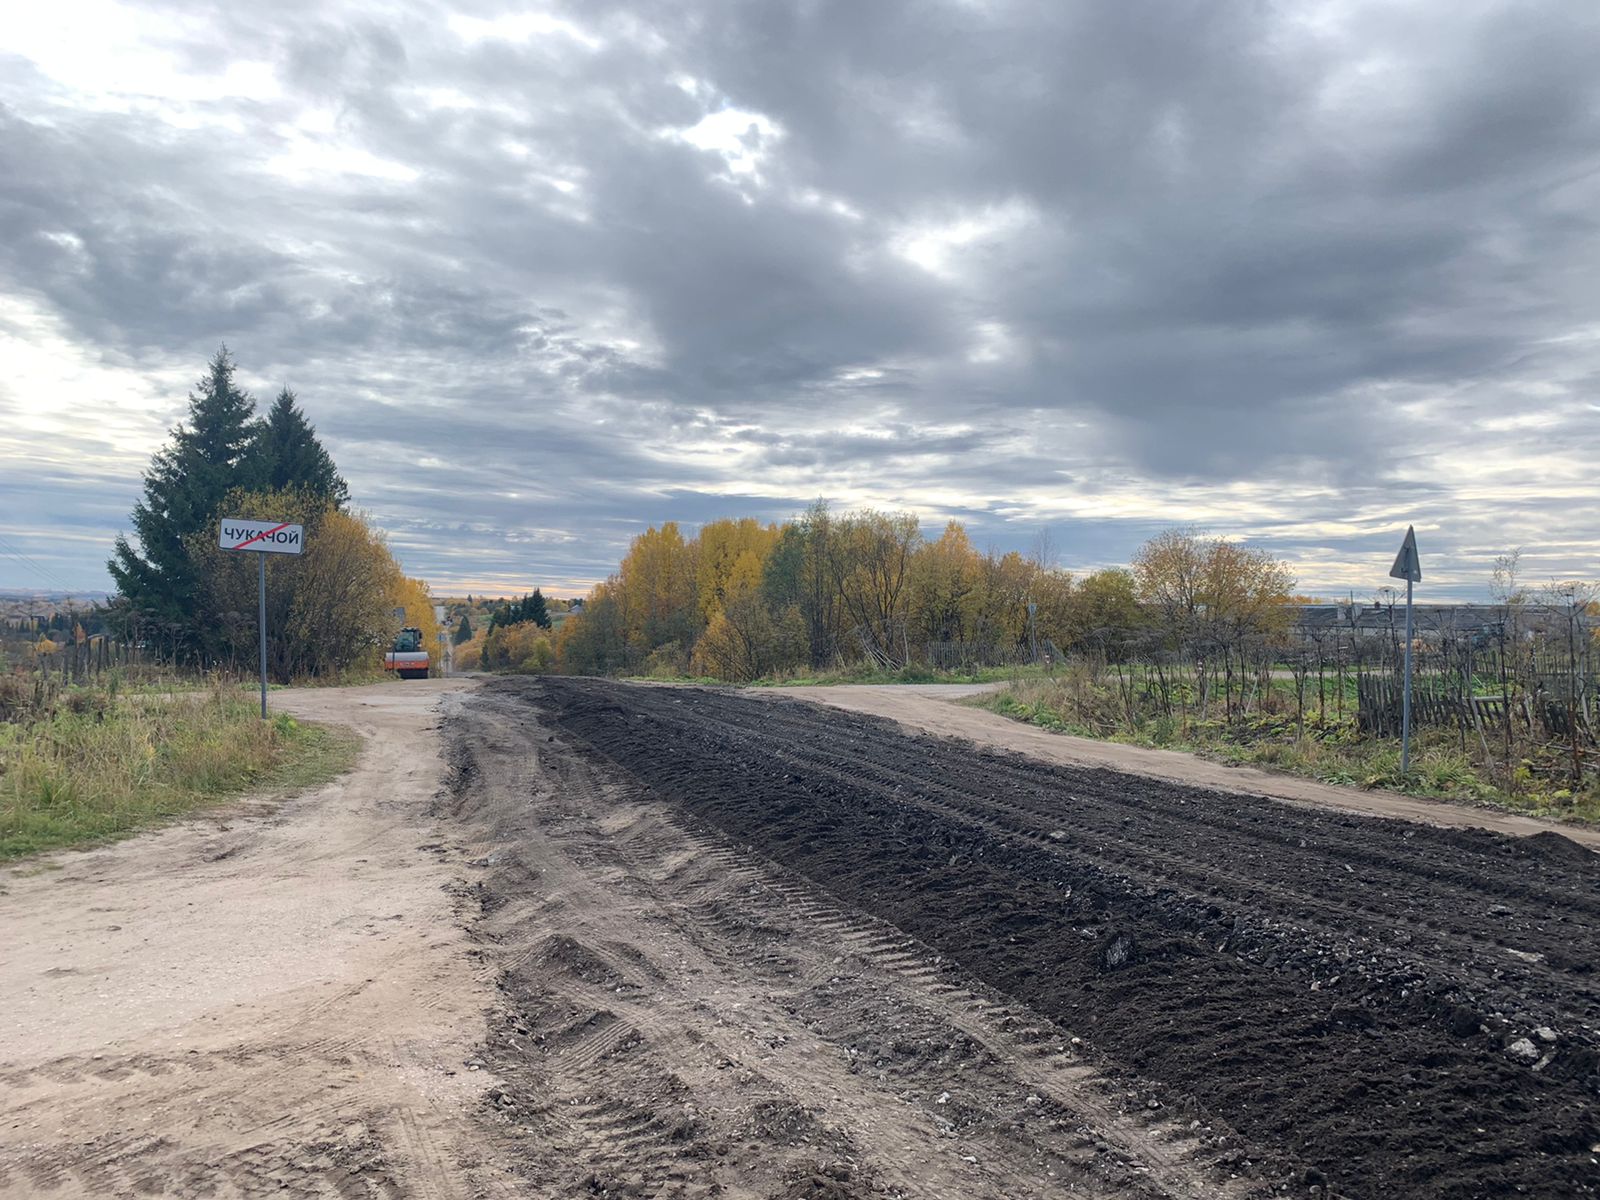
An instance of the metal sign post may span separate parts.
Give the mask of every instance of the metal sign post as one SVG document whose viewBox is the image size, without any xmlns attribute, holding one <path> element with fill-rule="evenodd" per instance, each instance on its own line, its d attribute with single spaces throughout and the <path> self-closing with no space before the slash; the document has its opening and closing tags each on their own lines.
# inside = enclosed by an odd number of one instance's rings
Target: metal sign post
<svg viewBox="0 0 1600 1200">
<path fill-rule="evenodd" d="M 1407 584 L 1402 725 L 1402 775 L 1409 775 L 1413 664 L 1413 586 L 1422 579 L 1414 528 L 1409 526 L 1397 557 L 1389 573 L 1391 577 L 1406 579 Z"/>
<path fill-rule="evenodd" d="M 272 553 L 301 554 L 304 544 L 303 527 L 297 524 L 224 518 L 220 526 L 219 543 L 223 550 L 255 552 L 258 560 L 258 635 L 260 686 L 260 710 L 262 719 L 267 718 L 266 625 L 266 555 Z"/>
<path fill-rule="evenodd" d="M 260 689 L 260 714 L 263 721 L 267 718 L 266 629 L 266 552 L 257 552 L 258 568 L 258 622 Z"/>
<path fill-rule="evenodd" d="M 441 677 L 448 677 L 450 670 L 450 644 L 448 640 L 448 631 L 445 623 L 447 619 L 446 606 L 442 604 L 434 604 L 433 609 L 434 621 L 440 626 L 436 635 L 439 645 Z"/>
</svg>

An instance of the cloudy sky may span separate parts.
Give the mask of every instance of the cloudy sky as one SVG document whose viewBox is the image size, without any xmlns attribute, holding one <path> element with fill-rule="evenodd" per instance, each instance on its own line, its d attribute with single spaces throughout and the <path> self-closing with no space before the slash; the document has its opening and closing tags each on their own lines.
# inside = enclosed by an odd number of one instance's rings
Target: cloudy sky
<svg viewBox="0 0 1600 1200">
<path fill-rule="evenodd" d="M 1493 556 L 1520 544 L 1532 577 L 1600 577 L 1600 5 L 1582 3 L 965 0 L 580 0 L 567 4 L 67 0 L 7 6 L 0 46 L 0 585 L 103 589 L 107 548 L 208 355 L 226 341 L 258 397 L 289 383 L 408 568 L 446 591 L 579 590 L 611 570 L 631 533 L 666 519 L 790 515 L 812 499 L 916 509 L 930 529 L 956 516 L 983 546 L 1024 549 L 1046 528 L 1066 567 L 1119 563 L 1153 530 L 1184 523 L 1251 539 L 1294 562 L 1303 591 L 1372 595 L 1409 521 L 1417 525 L 1432 597 L 1482 594 Z"/>
</svg>

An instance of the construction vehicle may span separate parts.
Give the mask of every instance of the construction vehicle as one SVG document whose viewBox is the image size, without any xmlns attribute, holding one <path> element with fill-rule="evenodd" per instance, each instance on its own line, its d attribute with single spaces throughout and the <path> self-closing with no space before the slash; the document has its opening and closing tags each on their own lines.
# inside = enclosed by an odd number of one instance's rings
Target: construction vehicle
<svg viewBox="0 0 1600 1200">
<path fill-rule="evenodd" d="M 429 674 L 429 656 L 423 644 L 423 636 L 419 629 L 412 627 L 402 628 L 385 655 L 384 665 L 386 670 L 393 671 L 402 679 L 426 679 Z"/>
</svg>

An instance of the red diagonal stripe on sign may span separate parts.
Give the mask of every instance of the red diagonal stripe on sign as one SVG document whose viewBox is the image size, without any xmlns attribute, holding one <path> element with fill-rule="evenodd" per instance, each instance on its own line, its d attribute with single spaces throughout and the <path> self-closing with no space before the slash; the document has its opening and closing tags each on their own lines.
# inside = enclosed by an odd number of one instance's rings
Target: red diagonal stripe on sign
<svg viewBox="0 0 1600 1200">
<path fill-rule="evenodd" d="M 236 550 L 245 548 L 253 543 L 282 530 L 288 527 L 291 522 L 285 522 L 271 529 L 265 530 L 232 548 Z"/>
</svg>

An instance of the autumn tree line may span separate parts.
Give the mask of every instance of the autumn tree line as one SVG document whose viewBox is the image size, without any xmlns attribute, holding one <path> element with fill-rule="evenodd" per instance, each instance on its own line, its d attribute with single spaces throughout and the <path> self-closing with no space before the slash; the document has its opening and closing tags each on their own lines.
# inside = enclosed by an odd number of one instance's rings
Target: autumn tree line
<svg viewBox="0 0 1600 1200">
<path fill-rule="evenodd" d="M 249 670 L 257 658 L 257 565 L 254 554 L 225 551 L 219 547 L 219 521 L 228 517 L 298 523 L 305 527 L 304 552 L 298 556 L 273 555 L 267 569 L 268 671 L 275 680 L 335 675 L 380 664 L 382 651 L 401 624 L 419 627 L 431 646 L 437 631 L 426 584 L 406 576 L 379 533 L 350 503 L 349 489 L 289 388 L 283 388 L 263 416 L 257 416 L 255 400 L 236 384 L 236 364 L 225 346 L 214 356 L 190 397 L 187 417 L 153 458 L 131 518 L 134 538 L 118 537 L 108 567 L 118 589 L 104 616 L 109 626 L 149 658 L 195 670 Z"/>
<path fill-rule="evenodd" d="M 781 673 L 857 667 L 960 669 L 1042 659 L 1082 647 L 1115 659 L 1140 640 L 1214 638 L 1218 645 L 1283 626 L 1292 578 L 1285 565 L 1262 551 L 1183 530 L 1162 534 L 1142 548 L 1128 569 L 1104 569 L 1079 576 L 1052 565 L 1045 553 L 980 551 L 959 522 L 950 522 L 936 538 L 925 537 L 914 513 L 862 510 L 837 514 L 820 501 L 795 520 L 767 525 L 750 518 L 711 521 L 689 537 L 672 521 L 636 536 L 618 569 L 551 633 L 528 627 L 491 660 L 473 657 L 482 644 L 463 644 L 459 664 L 596 674 L 697 675 L 744 682 Z"/>
<path fill-rule="evenodd" d="M 470 595 L 454 634 L 455 663 L 458 668 L 543 673 L 556 669 L 553 631 L 558 620 L 564 620 L 568 607 L 566 602 L 546 597 L 540 587 L 516 600 L 480 601 L 478 605 L 488 607 L 487 615 L 480 615 L 478 627 L 473 628 L 470 612 L 474 604 Z"/>
</svg>

